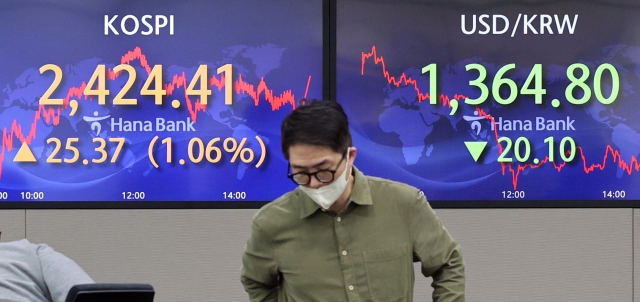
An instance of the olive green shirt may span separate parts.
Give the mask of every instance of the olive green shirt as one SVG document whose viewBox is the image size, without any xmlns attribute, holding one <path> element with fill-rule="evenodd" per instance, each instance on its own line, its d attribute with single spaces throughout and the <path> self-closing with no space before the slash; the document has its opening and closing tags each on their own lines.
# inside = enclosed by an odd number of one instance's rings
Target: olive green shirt
<svg viewBox="0 0 640 302">
<path fill-rule="evenodd" d="M 416 188 L 388 180 L 366 176 L 354 168 L 355 181 L 347 208 L 338 214 L 323 210 L 304 193 L 297 189 L 264 206 L 254 216 L 251 235 L 246 245 L 242 260 L 241 280 L 252 301 L 307 302 L 322 301 L 333 302 L 350 301 L 413 301 L 414 273 L 413 261 L 420 261 L 423 275 L 433 277 L 433 301 L 444 302 L 465 302 L 464 265 L 459 245 L 443 226 L 423 195 Z"/>
</svg>

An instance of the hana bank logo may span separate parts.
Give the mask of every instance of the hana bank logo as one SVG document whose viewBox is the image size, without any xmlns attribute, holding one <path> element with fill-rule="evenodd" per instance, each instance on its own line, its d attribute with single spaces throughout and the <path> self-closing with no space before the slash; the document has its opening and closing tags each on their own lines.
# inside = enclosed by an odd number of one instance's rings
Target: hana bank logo
<svg viewBox="0 0 640 302">
<path fill-rule="evenodd" d="M 476 139 L 482 130 L 482 126 L 480 122 L 482 120 L 486 119 L 485 117 L 479 116 L 479 113 L 476 109 L 474 112 L 474 116 L 463 116 L 464 120 L 470 123 L 471 129 L 473 131 L 475 131 L 475 135 L 472 131 L 472 134 Z"/>
<path fill-rule="evenodd" d="M 90 123 L 90 127 L 92 131 L 92 136 L 93 134 L 95 138 L 96 137 L 100 136 L 100 133 L 102 129 L 101 121 L 106 119 L 110 117 L 110 115 L 102 116 L 97 116 L 99 115 L 98 111 L 94 111 L 93 115 L 95 115 L 93 117 L 89 116 L 84 116 L 83 118 L 86 122 Z"/>
</svg>

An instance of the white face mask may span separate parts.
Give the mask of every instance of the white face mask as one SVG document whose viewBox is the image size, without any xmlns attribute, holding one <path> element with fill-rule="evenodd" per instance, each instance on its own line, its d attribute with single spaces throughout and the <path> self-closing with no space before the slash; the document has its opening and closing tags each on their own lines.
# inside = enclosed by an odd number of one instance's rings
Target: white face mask
<svg viewBox="0 0 640 302">
<path fill-rule="evenodd" d="M 321 207 L 326 210 L 330 208 L 344 192 L 347 186 L 351 174 L 349 170 L 348 175 L 345 179 L 345 174 L 347 171 L 346 167 L 341 175 L 337 176 L 333 183 L 316 189 L 310 188 L 300 185 L 299 188 Z M 349 162 L 349 148 L 347 151 L 346 164 L 347 166 Z"/>
</svg>

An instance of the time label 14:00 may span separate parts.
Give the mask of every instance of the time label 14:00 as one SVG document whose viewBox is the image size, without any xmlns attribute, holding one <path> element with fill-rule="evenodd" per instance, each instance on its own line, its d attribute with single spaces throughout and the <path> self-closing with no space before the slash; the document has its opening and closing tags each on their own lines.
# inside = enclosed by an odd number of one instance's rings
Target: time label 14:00
<svg viewBox="0 0 640 302">
<path fill-rule="evenodd" d="M 568 102 L 575 105 L 581 105 L 586 103 L 591 99 L 592 93 L 599 102 L 606 105 L 613 103 L 618 96 L 620 89 L 620 79 L 617 69 L 611 64 L 607 63 L 599 65 L 593 74 L 593 91 L 586 82 L 591 74 L 589 67 L 581 63 L 576 63 L 567 67 L 566 74 L 570 81 L 565 90 L 565 97 Z M 543 86 L 543 73 L 542 64 L 535 64 L 531 70 L 527 78 L 520 89 L 515 81 L 505 76 L 508 71 L 515 69 L 516 65 L 512 63 L 503 66 L 495 73 L 491 86 L 491 94 L 497 103 L 504 105 L 508 105 L 514 102 L 518 95 L 534 95 L 535 104 L 542 104 L 546 90 Z M 466 98 L 465 103 L 471 105 L 479 105 L 486 101 L 490 95 L 489 88 L 486 83 L 488 69 L 480 64 L 472 63 L 465 66 L 467 71 L 473 70 L 478 72 L 478 77 L 474 80 L 469 81 L 469 85 L 476 87 L 481 91 L 480 96 L 474 99 Z M 429 73 L 429 96 L 437 96 L 437 64 L 431 64 L 422 68 L 422 74 Z M 610 90 L 608 97 L 602 90 L 603 78 L 607 73 L 611 77 Z M 430 97 L 430 104 L 434 105 L 438 102 L 438 97 Z M 508 93 L 503 98 L 500 92 L 506 85 Z M 575 97 L 581 93 L 581 97 Z"/>
<path fill-rule="evenodd" d="M 498 162 L 505 163 L 513 162 L 513 158 L 511 156 L 512 149 L 517 162 L 528 162 L 531 156 L 531 144 L 527 137 L 519 137 L 513 142 L 511 138 L 505 137 L 501 137 L 497 140 L 500 145 L 500 155 L 497 160 Z M 545 139 L 544 143 L 548 145 L 548 152 L 546 156 L 542 161 L 545 162 L 545 161 L 554 162 L 556 158 L 554 153 L 558 152 L 560 157 L 563 162 L 570 162 L 575 158 L 576 150 L 576 144 L 573 138 L 567 136 L 567 137 L 562 138 L 556 151 L 556 145 L 553 135 Z M 541 161 L 537 157 L 533 161 L 534 164 L 539 164 Z M 501 143 L 507 143 L 503 146 Z"/>
</svg>

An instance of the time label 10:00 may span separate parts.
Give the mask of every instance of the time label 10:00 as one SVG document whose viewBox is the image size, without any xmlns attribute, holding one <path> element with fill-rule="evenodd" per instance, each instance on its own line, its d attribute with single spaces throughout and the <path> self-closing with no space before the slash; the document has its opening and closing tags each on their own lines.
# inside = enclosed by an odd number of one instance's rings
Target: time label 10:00
<svg viewBox="0 0 640 302">
<path fill-rule="evenodd" d="M 516 161 L 521 162 L 526 162 L 530 159 L 531 153 L 531 145 L 529 141 L 526 137 L 518 137 L 513 144 L 512 138 L 504 137 L 500 137 L 498 141 L 501 153 L 497 160 L 498 162 L 505 163 L 513 162 L 513 159 L 510 154 L 512 148 Z M 569 137 L 564 137 L 560 142 L 558 152 L 562 161 L 569 162 L 575 158 L 576 150 L 576 144 L 573 138 Z M 548 144 L 548 154 L 542 161 L 555 162 L 556 145 L 553 136 L 545 138 L 544 143 Z M 538 164 L 541 162 L 537 157 L 533 161 L 534 164 Z M 505 142 L 506 144 L 502 149 L 502 143 Z"/>
<path fill-rule="evenodd" d="M 122 72 L 126 72 L 129 76 L 126 83 L 113 99 L 113 105 L 137 105 L 137 99 L 128 99 L 124 97 L 135 83 L 137 74 L 136 70 L 133 66 L 126 64 L 121 64 L 116 66 L 112 69 L 107 69 L 105 64 L 99 64 L 91 77 L 82 92 L 86 96 L 97 96 L 99 105 L 105 105 L 107 96 L 111 93 L 106 84 L 106 79 L 115 80 Z M 140 91 L 140 95 L 147 96 L 153 96 L 156 105 L 163 105 L 163 97 L 167 95 L 167 88 L 163 82 L 162 65 L 157 64 L 150 70 L 147 78 Z M 201 105 L 206 105 L 212 92 L 209 88 L 208 69 L 208 65 L 200 65 L 197 70 L 194 76 L 187 86 L 185 93 L 188 96 L 198 96 Z M 52 64 L 45 64 L 39 70 L 41 75 L 48 71 L 53 71 L 55 76 L 52 83 L 39 100 L 39 105 L 64 105 L 64 99 L 50 98 L 62 81 L 63 77 L 62 69 L 58 65 Z M 226 105 L 232 105 L 233 79 L 233 68 L 232 64 L 226 64 L 216 69 L 218 74 L 222 74 L 222 78 L 221 82 L 224 82 L 224 96 Z"/>
<path fill-rule="evenodd" d="M 507 72 L 516 68 L 516 64 L 506 64 L 498 70 L 494 76 L 491 87 L 491 94 L 497 103 L 504 105 L 508 105 L 514 102 L 518 95 L 533 95 L 535 99 L 535 104 L 542 104 L 546 90 L 543 86 L 543 75 L 542 64 L 535 64 L 518 92 L 517 82 L 504 76 Z M 606 63 L 598 66 L 593 75 L 593 93 L 599 102 L 606 105 L 613 103 L 618 96 L 620 89 L 620 79 L 617 69 L 612 64 Z M 589 101 L 592 94 L 592 90 L 586 83 L 590 76 L 590 70 L 585 64 L 576 63 L 569 66 L 566 71 L 567 78 L 571 81 L 565 90 L 565 99 L 573 105 L 582 105 Z M 472 105 L 480 105 L 488 99 L 490 94 L 486 83 L 487 73 L 486 67 L 476 63 L 465 65 L 467 71 L 474 70 L 478 71 L 478 77 L 474 80 L 469 81 L 469 85 L 478 87 L 481 93 L 479 97 L 474 99 L 466 98 L 465 103 Z M 437 96 L 437 64 L 431 64 L 422 68 L 422 74 L 429 73 L 429 96 Z M 602 90 L 602 78 L 606 71 L 611 78 L 611 90 L 608 96 L 605 96 Z M 508 94 L 504 99 L 500 92 L 505 84 L 508 88 Z M 430 104 L 434 105 L 438 102 L 438 97 L 430 97 Z M 580 98 L 573 96 L 580 91 L 584 92 Z"/>
</svg>

